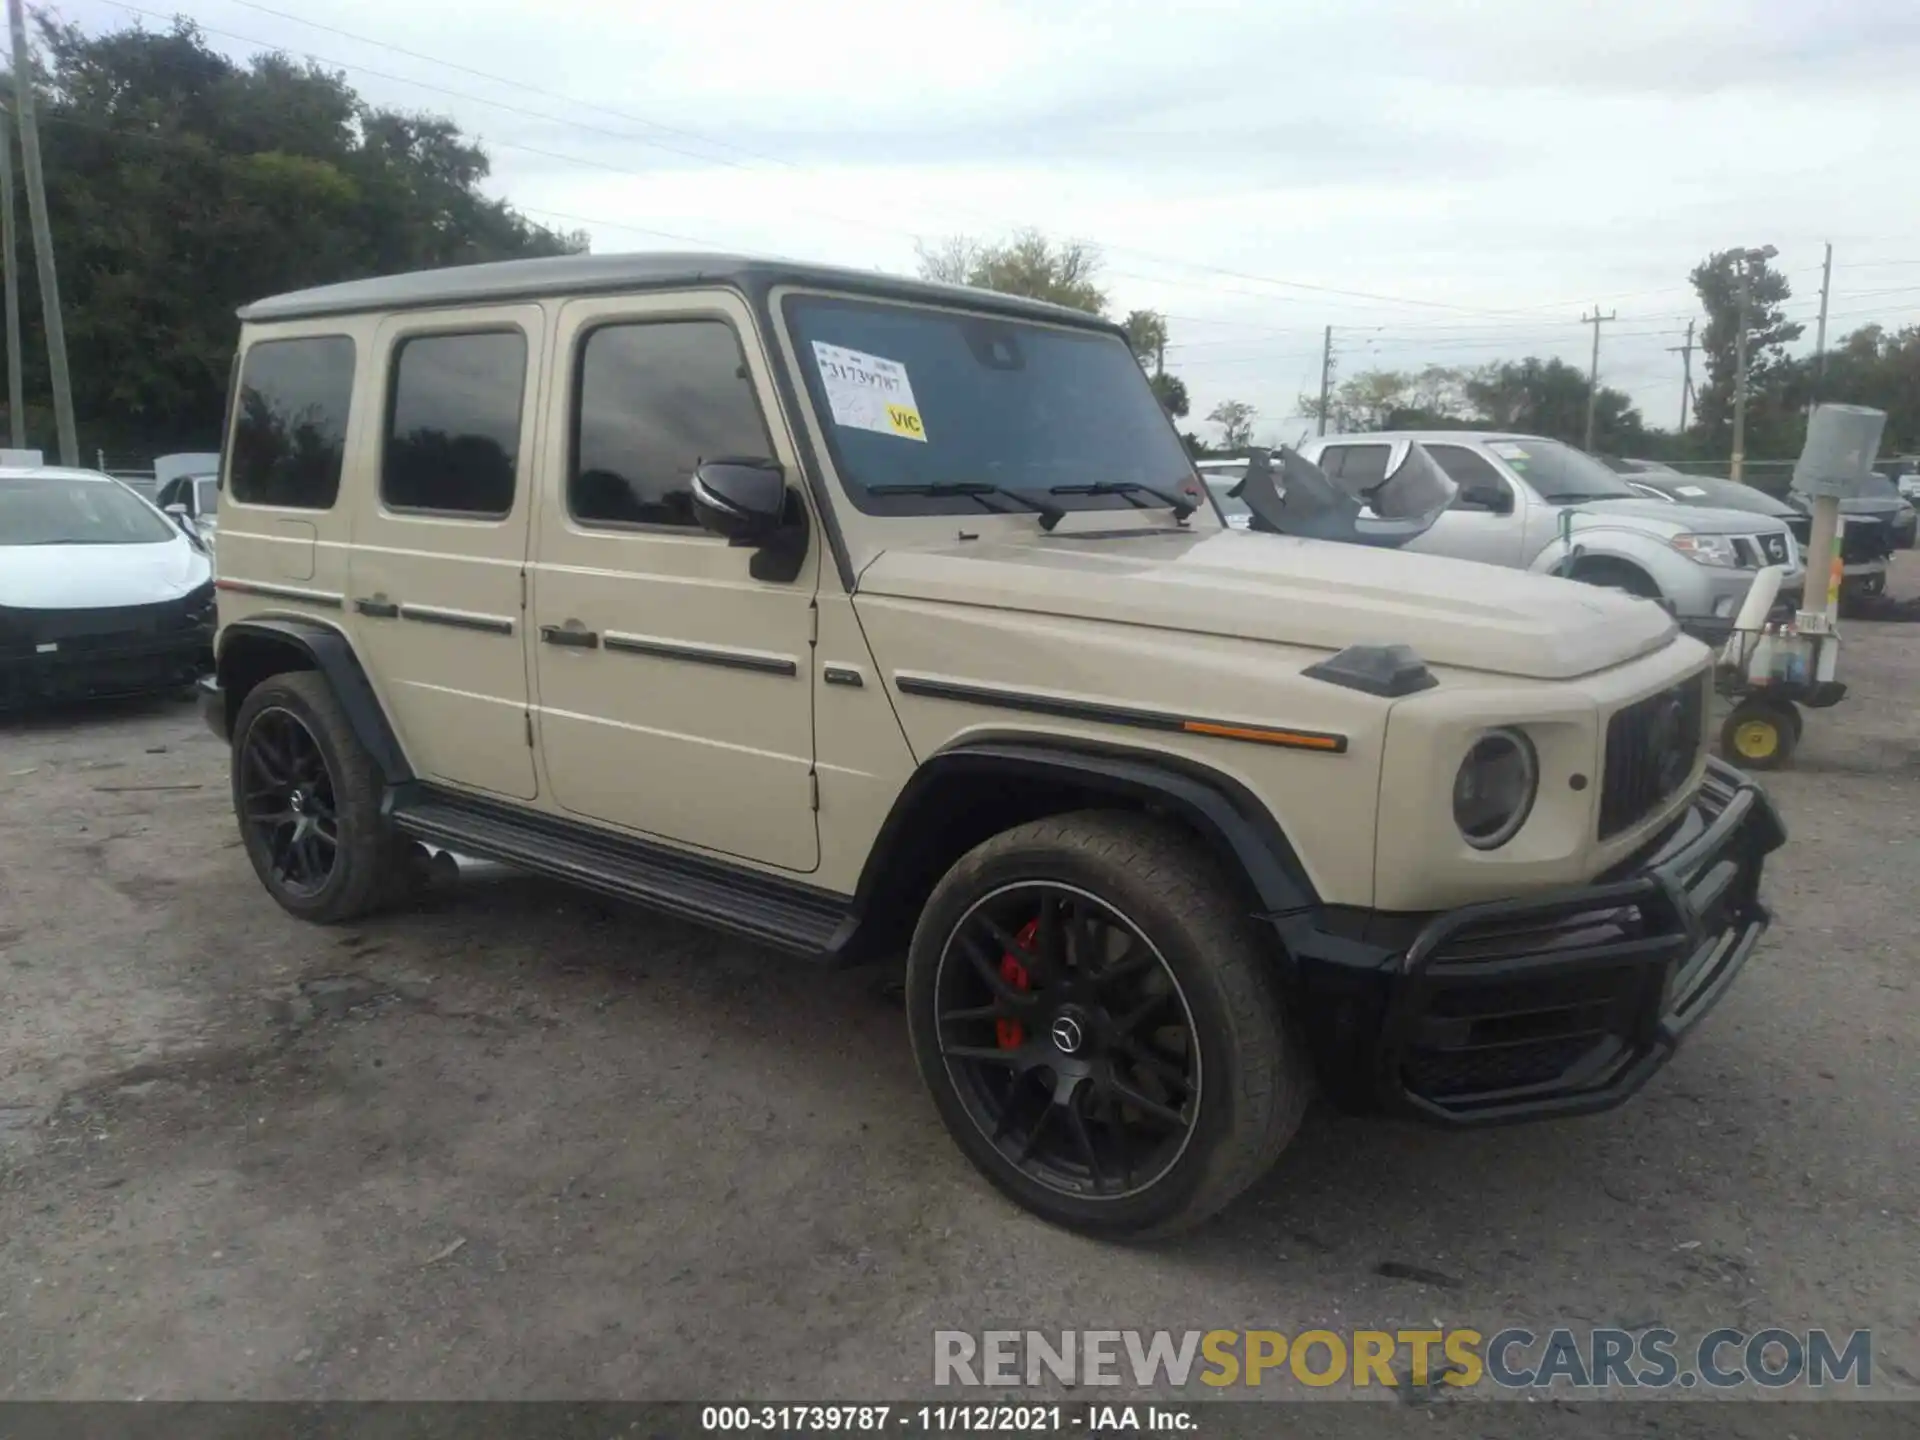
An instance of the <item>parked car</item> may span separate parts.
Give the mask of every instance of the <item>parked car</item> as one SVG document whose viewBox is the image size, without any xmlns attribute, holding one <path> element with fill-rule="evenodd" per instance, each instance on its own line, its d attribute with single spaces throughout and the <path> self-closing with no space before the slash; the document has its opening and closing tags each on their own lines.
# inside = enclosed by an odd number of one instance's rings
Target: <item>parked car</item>
<svg viewBox="0 0 1920 1440">
<path fill-rule="evenodd" d="M 1243 459 L 1197 461 L 1195 467 L 1224 524 L 1235 529 L 1248 529 L 1251 523 L 1251 511 L 1245 503 L 1231 493 L 1247 473 L 1247 462 Z"/>
<path fill-rule="evenodd" d="M 1436 431 L 1340 435 L 1306 442 L 1300 452 L 1351 491 L 1361 495 L 1403 462 L 1410 442 L 1417 441 L 1460 487 L 1453 509 L 1408 549 L 1542 572 L 1553 570 L 1568 558 L 1561 536 L 1562 516 L 1570 516 L 1570 536 L 1580 552 L 1568 568 L 1572 578 L 1667 602 L 1684 625 L 1708 640 L 1724 637 L 1759 568 L 1775 563 L 1788 567 L 1783 592 L 1798 593 L 1804 581 L 1799 551 L 1787 526 L 1777 518 L 1744 511 L 1703 509 L 1680 513 L 1635 491 L 1623 477 L 1579 449 L 1542 437 L 1492 432 Z"/>
<path fill-rule="evenodd" d="M 1876 538 L 1889 551 L 1914 548 L 1920 520 L 1913 505 L 1902 499 L 1893 481 L 1877 473 L 1866 476 L 1858 493 L 1841 501 L 1841 512 L 1847 519 L 1847 531 L 1860 535 L 1863 545 L 1878 528 L 1884 533 Z M 1785 497 L 1787 503 L 1811 517 L 1811 500 L 1797 490 L 1790 490 Z"/>
<path fill-rule="evenodd" d="M 208 557 L 148 502 L 112 478 L 89 470 L 0 468 L 0 708 L 188 687 L 210 668 L 215 605 Z"/>
<path fill-rule="evenodd" d="M 1683 475 L 1677 468 L 1664 462 L 1643 459 L 1597 455 L 1593 457 L 1617 473 L 1631 478 L 1643 475 Z"/>
<path fill-rule="evenodd" d="M 211 550 L 217 537 L 220 455 L 216 452 L 174 454 L 158 457 L 155 462 L 156 503 Z"/>
<path fill-rule="evenodd" d="M 569 879 L 808 958 L 905 957 L 906 1026 L 935 1109 L 968 1159 L 1016 1201 L 1054 1222 L 1100 1235 L 1176 1231 L 1228 1203 L 1284 1151 L 1316 1083 L 1346 1102 L 1458 1127 L 1603 1110 L 1629 1096 L 1727 989 L 1767 925 L 1759 872 L 1784 835 L 1765 794 L 1705 750 L 1710 654 L 1644 601 L 1548 578 L 1397 551 L 1226 530 L 1119 327 L 1080 312 L 1008 296 L 795 263 L 650 253 L 515 261 L 362 281 L 268 299 L 243 309 L 222 507 L 218 675 L 202 694 L 207 721 L 228 743 L 243 850 L 273 901 L 306 921 L 348 922 L 402 889 L 416 842 Z"/>
<path fill-rule="evenodd" d="M 1776 498 L 1743 483 L 1709 477 L 1642 474 L 1629 482 L 1647 497 L 1676 504 L 1706 506 L 1722 510 L 1743 510 L 1780 519 L 1791 529 L 1803 557 L 1810 541 L 1811 515 L 1803 505 Z M 1859 520 L 1849 513 L 1842 539 L 1843 600 L 1879 593 L 1884 587 L 1889 558 L 1889 531 L 1874 518 Z"/>
</svg>

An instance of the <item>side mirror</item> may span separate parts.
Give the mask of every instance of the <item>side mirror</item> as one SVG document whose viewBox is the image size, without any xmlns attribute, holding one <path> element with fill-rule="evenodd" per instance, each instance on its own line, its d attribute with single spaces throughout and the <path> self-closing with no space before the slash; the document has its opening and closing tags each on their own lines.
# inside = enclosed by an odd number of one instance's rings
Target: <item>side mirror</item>
<svg viewBox="0 0 1920 1440">
<path fill-rule="evenodd" d="M 189 518 L 189 512 L 187 506 L 181 502 L 173 502 L 163 507 L 164 513 L 178 520 L 184 521 Z"/>
<path fill-rule="evenodd" d="M 695 516 L 703 527 L 738 544 L 759 544 L 773 537 L 787 520 L 787 489 L 783 470 L 776 461 L 761 459 L 719 459 L 703 462 L 696 470 L 690 489 Z"/>
<path fill-rule="evenodd" d="M 1513 507 L 1512 497 L 1505 487 L 1483 483 L 1463 485 L 1459 496 L 1462 507 L 1499 515 L 1511 514 Z"/>
</svg>

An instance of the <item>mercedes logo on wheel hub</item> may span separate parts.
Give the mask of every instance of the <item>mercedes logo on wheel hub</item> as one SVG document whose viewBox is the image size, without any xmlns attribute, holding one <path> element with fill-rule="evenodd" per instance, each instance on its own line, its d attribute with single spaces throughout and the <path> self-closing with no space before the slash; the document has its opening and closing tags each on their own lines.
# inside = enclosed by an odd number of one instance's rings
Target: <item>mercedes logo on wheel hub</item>
<svg viewBox="0 0 1920 1440">
<path fill-rule="evenodd" d="M 1078 1052 L 1084 1041 L 1084 1031 L 1079 1021 L 1071 1015 L 1061 1014 L 1054 1020 L 1050 1033 L 1053 1042 L 1062 1053 L 1072 1055 Z"/>
</svg>

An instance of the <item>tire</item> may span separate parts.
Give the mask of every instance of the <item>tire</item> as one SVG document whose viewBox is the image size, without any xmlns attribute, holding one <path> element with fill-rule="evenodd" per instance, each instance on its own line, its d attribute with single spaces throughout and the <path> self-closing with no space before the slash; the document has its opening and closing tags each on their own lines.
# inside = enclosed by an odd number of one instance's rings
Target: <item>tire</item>
<svg viewBox="0 0 1920 1440">
<path fill-rule="evenodd" d="M 234 724 L 230 768 L 234 808 L 245 850 L 264 888 L 287 913 L 314 923 L 335 924 L 358 919 L 392 896 L 396 841 L 381 817 L 383 781 L 325 678 L 315 671 L 281 673 L 261 682 L 246 697 Z M 270 782 L 281 771 L 259 768 L 268 751 L 276 755 L 301 746 L 301 732 L 311 740 L 323 779 L 295 788 L 310 793 L 304 819 L 324 835 L 320 811 L 323 798 L 333 826 L 331 857 L 318 883 L 304 862 L 288 862 L 274 847 L 300 831 L 300 818 L 264 825 L 248 818 L 269 812 L 277 795 L 293 807 L 284 816 L 303 808 Z M 317 837 L 299 849 L 304 856 L 320 856 L 328 848 Z M 314 772 L 310 760 L 302 773 Z"/>
<path fill-rule="evenodd" d="M 1619 590 L 1644 598 L 1656 600 L 1662 598 L 1658 585 L 1644 571 L 1624 561 L 1602 559 L 1589 561 L 1576 570 L 1572 578 L 1580 582 Z"/>
<path fill-rule="evenodd" d="M 1746 769 L 1760 771 L 1781 769 L 1790 763 L 1800 738 L 1801 726 L 1797 711 L 1791 706 L 1768 701 L 1746 700 L 1735 707 L 1723 723 L 1720 734 L 1720 751 L 1729 762 Z"/>
<path fill-rule="evenodd" d="M 1314 1088 L 1305 1049 L 1283 1016 L 1274 957 L 1225 880 L 1187 832 L 1147 817 L 1121 812 L 1080 812 L 1025 824 L 986 841 L 959 860 L 935 888 L 918 921 L 909 953 L 905 991 L 915 1059 L 951 1136 L 987 1179 L 1017 1203 L 1054 1224 L 1094 1236 L 1144 1238 L 1177 1233 L 1205 1221 L 1269 1169 L 1296 1132 Z M 995 988 L 980 960 L 978 937 L 997 906 L 1010 927 L 1032 901 L 1036 920 L 1011 938 L 1035 967 L 1013 1022 L 946 1007 L 963 986 L 983 987 L 1001 1007 L 1011 964 L 1015 981 L 1024 973 L 1010 949 L 999 958 L 1002 985 Z M 1051 1148 L 1068 1148 L 1057 1134 L 1042 1146 L 1017 1123 L 995 1138 L 1022 1096 L 1049 1096 L 1036 1102 L 1055 1132 L 1070 1131 L 1086 1164 L 1078 1177 L 1045 1158 Z M 1128 974 L 1101 993 L 1138 982 L 1145 1004 L 1075 1004 L 1093 978 Z M 1135 1014 L 1157 1005 L 1160 1025 L 1137 1042 L 1154 1051 L 1150 1071 L 1134 1041 L 1122 1041 L 1122 1007 Z M 1086 1020 L 1085 1049 L 1060 1051 L 1060 1023 L 1074 1014 Z M 1048 897 L 1058 897 L 1054 958 L 1041 969 Z M 1133 1104 L 1149 1081 L 1162 1088 L 1151 1112 Z M 984 1026 L 985 1044 L 956 1045 L 968 1025 Z M 1030 1070 L 1003 1069 L 1010 1057 L 1041 1057 Z M 1186 1089 L 1169 1088 L 1168 1069 L 1185 1069 Z M 1183 1022 L 1186 1031 L 1171 1053 L 1162 1047 Z M 1025 1145 L 1037 1156 L 1021 1163 L 1008 1151 Z M 1068 931 L 1090 937 L 1074 943 L 1057 938 Z"/>
</svg>

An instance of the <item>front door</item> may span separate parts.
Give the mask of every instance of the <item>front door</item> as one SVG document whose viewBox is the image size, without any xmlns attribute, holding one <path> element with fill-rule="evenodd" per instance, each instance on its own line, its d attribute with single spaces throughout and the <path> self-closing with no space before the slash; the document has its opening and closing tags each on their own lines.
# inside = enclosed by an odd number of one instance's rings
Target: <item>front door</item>
<svg viewBox="0 0 1920 1440">
<path fill-rule="evenodd" d="M 1513 487 L 1491 462 L 1465 445 L 1423 441 L 1423 448 L 1458 487 L 1453 504 L 1437 519 L 1432 527 L 1405 546 L 1411 551 L 1432 553 L 1509 567 L 1522 567 L 1529 557 L 1523 544 L 1524 508 Z"/>
<path fill-rule="evenodd" d="M 577 300 L 561 308 L 555 344 L 554 424 L 535 540 L 530 617 L 541 756 L 553 802 L 579 816 L 792 871 L 812 871 L 820 858 L 813 800 L 813 737 L 810 676 L 819 539 L 793 581 L 757 580 L 749 570 L 752 554 L 698 527 L 691 506 L 691 474 L 702 458 L 758 457 L 778 459 L 798 491 L 797 458 L 775 408 L 765 358 L 744 303 L 728 291 L 708 294 Z"/>
<path fill-rule="evenodd" d="M 360 459 L 377 470 L 376 482 L 357 488 L 347 622 L 418 776 L 525 800 L 537 793 L 529 721 L 522 576 L 534 501 L 530 462 L 536 451 L 535 400 L 544 327 L 539 307 L 521 306 L 448 314 L 409 315 L 386 321 L 377 334 L 374 389 L 381 421 Z"/>
</svg>

